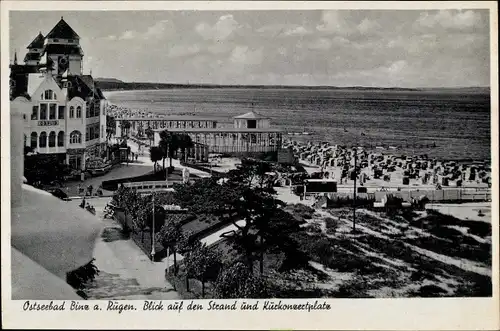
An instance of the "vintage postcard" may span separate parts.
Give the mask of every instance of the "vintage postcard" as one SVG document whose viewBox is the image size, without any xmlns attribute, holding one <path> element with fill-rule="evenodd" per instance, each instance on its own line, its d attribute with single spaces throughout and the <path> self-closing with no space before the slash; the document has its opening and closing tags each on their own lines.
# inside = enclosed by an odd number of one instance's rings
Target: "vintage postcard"
<svg viewBox="0 0 500 331">
<path fill-rule="evenodd" d="M 2 321 L 6 328 L 245 329 L 292 330 L 304 329 L 487 330 L 499 329 L 498 252 L 498 19 L 496 2 L 321 2 L 3 1 L 1 5 L 2 283 Z"/>
</svg>

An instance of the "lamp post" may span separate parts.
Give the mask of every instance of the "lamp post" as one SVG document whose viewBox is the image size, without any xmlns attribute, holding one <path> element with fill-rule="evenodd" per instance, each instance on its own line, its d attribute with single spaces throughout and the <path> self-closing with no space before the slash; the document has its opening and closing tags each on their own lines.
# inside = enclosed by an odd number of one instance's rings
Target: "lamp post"
<svg viewBox="0 0 500 331">
<path fill-rule="evenodd" d="M 354 151 L 354 183 L 353 202 L 353 232 L 357 231 L 356 230 L 356 188 L 357 168 L 357 146 Z"/>
<path fill-rule="evenodd" d="M 155 204 L 154 206 L 155 199 L 154 192 L 153 190 L 152 199 L 152 209 L 153 207 L 152 216 L 152 241 L 151 239 L 152 244 L 152 248 L 151 252 L 152 262 L 154 262 L 155 252 Z"/>
</svg>

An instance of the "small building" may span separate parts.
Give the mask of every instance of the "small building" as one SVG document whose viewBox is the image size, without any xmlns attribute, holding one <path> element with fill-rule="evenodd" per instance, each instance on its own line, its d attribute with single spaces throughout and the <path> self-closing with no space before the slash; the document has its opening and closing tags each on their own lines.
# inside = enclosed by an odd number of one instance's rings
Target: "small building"
<svg viewBox="0 0 500 331">
<path fill-rule="evenodd" d="M 333 193 L 337 192 L 337 184 L 336 180 L 330 179 L 307 179 L 305 180 L 304 189 L 304 193 L 305 195 L 312 194 L 318 194 Z"/>
</svg>

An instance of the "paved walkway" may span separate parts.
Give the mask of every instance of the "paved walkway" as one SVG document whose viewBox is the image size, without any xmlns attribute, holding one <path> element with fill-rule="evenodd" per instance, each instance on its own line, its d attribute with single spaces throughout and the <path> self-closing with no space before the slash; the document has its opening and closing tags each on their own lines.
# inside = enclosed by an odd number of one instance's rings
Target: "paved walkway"
<svg viewBox="0 0 500 331">
<path fill-rule="evenodd" d="M 104 222 L 104 228 L 101 236 L 97 241 L 94 252 L 95 264 L 99 268 L 100 273 L 89 293 L 91 299 L 144 299 L 159 300 L 180 299 L 179 295 L 173 290 L 173 286 L 165 280 L 165 264 L 161 262 L 152 262 L 132 240 L 123 238 L 120 232 L 120 225 L 113 220 L 103 219 L 103 211 L 110 198 L 101 198 L 93 201 L 97 216 Z M 77 200 L 68 203 L 78 204 Z"/>
<path fill-rule="evenodd" d="M 141 151 L 143 155 L 139 155 L 137 159 L 137 165 L 141 165 L 149 167 L 153 170 L 154 164 L 151 160 L 149 154 L 149 149 L 144 147 Z M 186 167 L 189 170 L 190 174 L 194 174 L 200 177 L 210 177 L 210 174 L 206 172 L 197 169 Z M 140 147 L 133 141 L 128 139 L 127 143 L 133 153 L 138 153 Z M 172 165 L 176 168 L 182 168 L 186 166 L 181 165 L 179 159 L 172 159 Z M 165 166 L 168 167 L 170 163 L 170 159 L 165 159 Z M 161 166 L 162 161 L 158 162 Z"/>
</svg>

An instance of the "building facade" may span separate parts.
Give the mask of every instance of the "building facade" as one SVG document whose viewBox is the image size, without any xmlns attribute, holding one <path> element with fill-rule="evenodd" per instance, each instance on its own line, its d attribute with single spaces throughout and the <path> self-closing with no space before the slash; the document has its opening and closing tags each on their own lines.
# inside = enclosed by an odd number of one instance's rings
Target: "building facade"
<svg viewBox="0 0 500 331">
<path fill-rule="evenodd" d="M 181 127 L 163 128 L 154 130 L 154 145 L 158 145 L 160 140 L 160 132 L 166 130 L 173 133 L 189 135 L 194 144 L 192 150 L 188 151 L 189 157 L 193 158 L 197 161 L 204 161 L 208 153 L 215 153 L 239 156 L 250 155 L 254 155 L 271 152 L 277 152 L 281 149 L 282 143 L 282 133 L 280 129 L 272 128 L 269 118 L 258 114 L 254 112 L 250 112 L 233 118 L 233 128 L 219 127 L 215 121 L 212 127 L 198 127 L 195 125 L 191 125 L 191 119 L 187 120 L 188 125 L 181 124 Z"/>
<path fill-rule="evenodd" d="M 149 127 L 154 130 L 177 129 L 209 128 L 218 128 L 218 122 L 213 119 L 184 116 L 169 116 L 161 118 L 133 117 L 115 118 L 116 130 L 115 136 L 120 137 L 130 134 L 134 134 Z M 131 127 L 127 128 L 123 125 L 128 122 Z"/>
<path fill-rule="evenodd" d="M 82 73 L 82 65 L 83 53 L 79 44 L 79 37 L 62 18 L 45 37 L 40 33 L 28 46 L 28 52 L 24 59 L 25 65 L 19 65 L 16 58 L 11 66 L 10 95 L 11 107 L 16 107 L 22 112 L 24 124 L 24 145 L 31 148 L 34 153 L 55 155 L 76 170 L 86 170 L 85 161 L 92 157 L 100 157 L 104 155 L 106 148 L 106 115 L 107 101 L 95 83 L 93 77 Z"/>
</svg>

